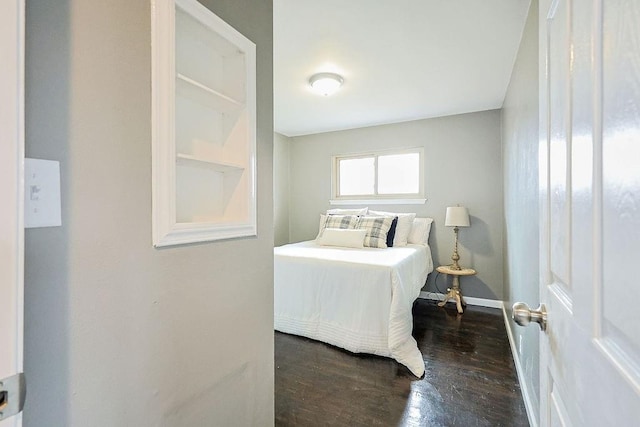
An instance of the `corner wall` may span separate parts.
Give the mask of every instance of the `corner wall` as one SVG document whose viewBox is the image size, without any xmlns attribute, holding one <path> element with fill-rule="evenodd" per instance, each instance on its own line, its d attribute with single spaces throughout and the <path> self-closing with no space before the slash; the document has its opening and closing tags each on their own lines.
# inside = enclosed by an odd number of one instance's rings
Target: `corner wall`
<svg viewBox="0 0 640 427">
<path fill-rule="evenodd" d="M 505 230 L 504 234 L 505 298 L 506 311 L 510 315 L 510 307 L 518 300 L 535 307 L 539 301 L 539 213 L 538 190 L 538 137 L 539 133 L 538 98 L 538 1 L 532 1 L 502 112 Z M 521 328 L 509 319 L 508 327 L 514 342 L 522 388 L 530 418 L 533 416 L 536 426 L 539 409 L 539 331 L 537 327 Z"/>
<path fill-rule="evenodd" d="M 280 246 L 290 242 L 290 232 L 289 228 L 290 216 L 290 205 L 289 201 L 290 185 L 290 138 L 278 133 L 274 133 L 274 165 L 273 163 L 274 174 L 274 246 Z"/>
<path fill-rule="evenodd" d="M 151 232 L 151 2 L 144 0 L 85 1 L 81 0 L 28 0 L 27 5 L 26 111 L 27 115 L 27 156 L 56 160 L 61 163 L 62 227 L 26 230 L 25 313 L 25 370 L 30 384 L 24 414 L 24 427 L 273 425 L 273 207 L 272 164 L 273 143 L 272 84 L 272 1 L 200 0 L 221 17 L 257 44 L 257 141 L 258 237 L 154 249 Z"/>
<path fill-rule="evenodd" d="M 503 275 L 502 234 L 503 228 L 500 111 L 495 110 L 444 117 L 290 138 L 290 229 L 292 242 L 313 239 L 317 235 L 319 215 L 328 209 L 331 192 L 331 155 L 398 148 L 425 147 L 425 179 L 427 202 L 421 205 L 371 205 L 372 209 L 402 212 L 416 212 L 418 216 L 434 218 L 430 240 L 435 265 L 450 264 L 454 237 L 452 229 L 444 227 L 445 207 L 459 204 L 468 207 L 471 217 L 471 227 L 460 230 L 459 249 L 462 265 L 476 268 L 478 276 L 462 278 L 461 285 L 465 296 L 503 300 Z M 435 291 L 435 271 L 429 277 L 425 290 Z M 437 282 L 442 291 L 447 287 L 444 277 L 440 276 Z"/>
</svg>

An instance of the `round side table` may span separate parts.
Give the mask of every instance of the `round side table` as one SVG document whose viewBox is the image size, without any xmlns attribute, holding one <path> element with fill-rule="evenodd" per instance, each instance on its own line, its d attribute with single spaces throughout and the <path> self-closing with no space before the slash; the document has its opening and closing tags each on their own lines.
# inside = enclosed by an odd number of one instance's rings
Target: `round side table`
<svg viewBox="0 0 640 427">
<path fill-rule="evenodd" d="M 448 264 L 447 266 L 440 266 L 435 269 L 441 273 L 453 276 L 453 283 L 452 287 L 447 289 L 448 291 L 443 301 L 437 304 L 442 307 L 451 299 L 455 300 L 458 313 L 462 314 L 463 310 L 462 305 L 466 306 L 462 293 L 461 293 L 459 281 L 460 276 L 471 276 L 476 274 L 475 269 L 463 268 L 459 270 L 452 269 Z"/>
</svg>

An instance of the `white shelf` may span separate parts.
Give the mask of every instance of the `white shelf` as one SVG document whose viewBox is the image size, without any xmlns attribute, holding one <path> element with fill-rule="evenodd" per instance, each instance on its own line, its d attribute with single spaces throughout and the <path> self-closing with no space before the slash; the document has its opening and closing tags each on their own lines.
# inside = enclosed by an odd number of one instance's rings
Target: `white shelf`
<svg viewBox="0 0 640 427">
<path fill-rule="evenodd" d="M 245 167 L 241 165 L 226 162 L 214 161 L 182 153 L 178 153 L 176 157 L 177 164 L 181 166 L 196 167 L 201 167 L 214 170 L 220 172 L 231 172 L 235 171 L 237 172 L 244 171 Z"/>
<path fill-rule="evenodd" d="M 177 6 L 175 17 L 175 50 L 176 72 L 229 97 L 244 104 L 247 100 L 246 81 L 247 50 L 243 47 L 245 38 L 227 25 L 232 31 L 220 30 L 219 21 L 215 15 L 208 16 L 204 13 L 199 13 L 202 9 L 198 7 L 193 7 L 182 1 L 176 1 Z"/>
<path fill-rule="evenodd" d="M 178 94 L 182 94 L 212 109 L 227 112 L 236 111 L 242 108 L 244 105 L 236 100 L 208 87 L 207 86 L 181 74 L 176 74 L 177 82 L 176 89 Z"/>
<path fill-rule="evenodd" d="M 155 246 L 162 246 L 252 236 L 257 234 L 255 161 L 256 155 L 256 53 L 254 44 L 196 0 L 169 0 L 156 3 L 153 12 L 152 55 L 153 141 L 153 237 Z"/>
</svg>

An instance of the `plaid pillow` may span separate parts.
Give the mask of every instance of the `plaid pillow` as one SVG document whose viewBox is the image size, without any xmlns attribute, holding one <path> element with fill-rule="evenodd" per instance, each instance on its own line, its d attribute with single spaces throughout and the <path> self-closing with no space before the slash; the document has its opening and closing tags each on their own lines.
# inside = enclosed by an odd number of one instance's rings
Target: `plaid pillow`
<svg viewBox="0 0 640 427">
<path fill-rule="evenodd" d="M 356 228 L 368 230 L 364 242 L 364 247 L 387 248 L 387 235 L 394 219 L 393 217 L 381 217 L 361 216 Z"/>
<path fill-rule="evenodd" d="M 321 237 L 323 233 L 324 229 L 328 228 L 349 229 L 356 229 L 357 227 L 359 217 L 352 215 L 327 215 L 324 223 L 321 229 L 317 238 Z"/>
</svg>

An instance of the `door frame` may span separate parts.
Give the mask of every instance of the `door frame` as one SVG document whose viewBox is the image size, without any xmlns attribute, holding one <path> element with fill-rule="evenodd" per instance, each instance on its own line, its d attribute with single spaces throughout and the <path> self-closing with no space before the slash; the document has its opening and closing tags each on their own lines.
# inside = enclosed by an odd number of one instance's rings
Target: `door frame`
<svg viewBox="0 0 640 427">
<path fill-rule="evenodd" d="M 24 142 L 25 124 L 24 116 L 25 58 L 25 0 L 2 0 L 0 18 L 0 54 L 9 60 L 6 66 L 0 67 L 0 196 L 4 206 L 0 211 L 0 288 L 7 306 L 3 306 L 0 315 L 0 345 L 6 346 L 9 342 L 10 349 L 0 354 L 0 379 L 23 371 L 24 289 L 24 164 L 25 150 Z M 0 422 L 0 427 L 20 427 L 22 423 L 22 413 Z"/>
</svg>

